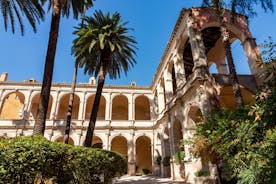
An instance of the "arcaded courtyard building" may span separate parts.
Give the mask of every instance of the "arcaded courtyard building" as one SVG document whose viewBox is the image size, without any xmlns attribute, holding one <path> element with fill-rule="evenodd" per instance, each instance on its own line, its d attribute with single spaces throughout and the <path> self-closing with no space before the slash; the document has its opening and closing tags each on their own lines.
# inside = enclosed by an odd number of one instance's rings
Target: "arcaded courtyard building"
<svg viewBox="0 0 276 184">
<path fill-rule="evenodd" d="M 217 16 L 212 8 L 182 9 L 162 58 L 150 86 L 146 87 L 137 86 L 134 81 L 128 86 L 106 85 L 103 90 L 92 146 L 118 152 L 126 156 L 128 160 L 128 174 L 133 175 L 144 169 L 149 169 L 153 174 L 176 179 L 182 179 L 190 182 L 194 182 L 194 173 L 204 167 L 211 171 L 210 177 L 214 177 L 214 167 L 209 163 L 196 159 L 188 159 L 189 151 L 187 144 L 183 150 L 186 154 L 185 163 L 177 165 L 173 158 L 174 153 L 180 150 L 179 141 L 191 137 L 195 131 L 196 124 L 218 104 L 222 107 L 232 108 L 236 106 L 229 73 Z M 10 137 L 32 135 L 34 124 L 36 118 L 41 88 L 41 84 L 34 79 L 26 80 L 22 82 L 7 81 L 7 73 L 2 73 L 0 80 L 0 134 Z M 238 14 L 235 22 L 230 22 L 230 12 L 224 13 L 224 19 L 228 34 L 231 43 L 238 39 L 241 43 L 252 75 L 238 75 L 239 84 L 245 104 L 255 102 L 252 96 L 257 88 L 256 76 L 259 72 L 256 63 L 258 56 L 258 50 L 249 29 L 246 17 Z M 95 79 L 91 78 L 88 83 L 79 83 L 76 87 L 70 138 L 70 144 L 77 145 L 83 144 L 96 89 Z M 52 86 L 46 124 L 45 137 L 52 141 L 62 141 L 65 127 L 65 122 L 71 88 L 70 84 L 62 83 L 53 83 Z M 170 166 L 165 166 L 157 163 L 157 158 L 164 158 L 171 157 Z M 209 70 L 211 65 L 216 65 L 217 74 L 210 74 Z"/>
</svg>

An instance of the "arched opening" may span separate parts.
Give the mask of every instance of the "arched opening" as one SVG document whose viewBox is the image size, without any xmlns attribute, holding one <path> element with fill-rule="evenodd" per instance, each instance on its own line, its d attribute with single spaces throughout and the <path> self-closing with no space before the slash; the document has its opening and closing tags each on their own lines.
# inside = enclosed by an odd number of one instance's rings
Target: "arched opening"
<svg viewBox="0 0 276 184">
<path fill-rule="evenodd" d="M 196 126 L 197 123 L 202 122 L 203 119 L 201 111 L 197 106 L 192 106 L 189 111 L 188 116 L 188 121 L 186 127 L 186 128 L 191 130 L 195 130 Z"/>
<path fill-rule="evenodd" d="M 143 95 L 139 96 L 135 99 L 135 120 L 150 120 L 150 108 L 149 99 L 145 96 L 141 96 Z"/>
<path fill-rule="evenodd" d="M 70 95 L 71 94 L 67 94 L 63 96 L 62 97 L 60 100 L 60 104 L 58 110 L 57 119 L 66 119 L 68 110 Z M 78 119 L 79 106 L 80 102 L 80 98 L 75 94 L 74 96 L 73 109 L 72 115 L 72 119 Z"/>
<path fill-rule="evenodd" d="M 16 91 L 18 92 L 13 92 L 7 95 L 4 99 L 2 106 L 0 115 L 0 119 L 11 119 L 15 120 L 20 119 L 22 118 L 24 114 L 23 110 L 24 106 L 25 97 L 23 93 Z"/>
<path fill-rule="evenodd" d="M 127 152 L 128 148 L 127 143 L 127 139 L 125 137 L 121 136 L 117 136 L 113 138 L 111 142 L 111 151 L 117 152 L 127 157 Z"/>
<path fill-rule="evenodd" d="M 174 143 L 175 149 L 174 147 L 174 152 L 184 151 L 184 147 L 182 146 L 180 146 L 181 139 L 182 141 L 183 139 L 182 127 L 180 121 L 177 119 L 176 119 L 173 124 L 174 139 Z"/>
<path fill-rule="evenodd" d="M 185 76 L 187 80 L 192 73 L 193 73 L 194 63 L 192 54 L 191 45 L 189 39 L 188 39 L 185 44 L 183 52 L 183 58 L 184 64 Z"/>
<path fill-rule="evenodd" d="M 102 96 L 101 95 L 100 103 L 97 115 L 97 119 L 103 120 L 105 119 L 105 115 L 106 101 L 104 97 Z M 94 105 L 95 95 L 93 95 L 91 96 L 87 99 L 87 103 L 85 111 L 85 119 L 90 119 L 90 115 L 92 111 L 93 103 Z"/>
<path fill-rule="evenodd" d="M 164 130 L 163 134 L 162 135 L 162 139 L 163 137 L 162 142 L 163 140 L 162 145 L 163 146 L 162 153 L 162 159 L 163 161 L 162 160 L 163 167 L 162 176 L 165 177 L 171 177 L 171 173 L 170 162 L 169 162 L 171 158 L 170 156 L 171 154 L 170 143 L 169 130 L 167 126 Z M 164 164 L 165 159 L 166 161 Z"/>
<path fill-rule="evenodd" d="M 174 63 L 172 66 L 171 76 L 172 74 L 172 82 L 173 90 L 173 94 L 176 94 L 177 88 L 176 77 Z"/>
<path fill-rule="evenodd" d="M 141 172 L 143 168 L 144 169 L 148 169 L 151 173 L 152 171 L 152 160 L 151 143 L 151 139 L 146 136 L 140 136 L 136 141 L 136 165 L 137 169 L 136 172 Z"/>
<path fill-rule="evenodd" d="M 164 77 L 162 77 L 161 80 L 160 85 L 163 91 L 162 90 L 164 97 L 164 107 L 165 109 L 166 101 L 167 101 L 166 96 L 166 91 L 164 81 Z M 161 110 L 163 110 L 162 108 Z"/>
<path fill-rule="evenodd" d="M 101 139 L 102 138 L 100 138 L 97 136 L 93 136 L 92 143 L 92 148 L 97 148 L 102 149 L 103 147 L 103 143 Z"/>
<path fill-rule="evenodd" d="M 235 109 L 236 107 L 236 102 L 235 97 L 233 93 L 233 89 L 232 86 L 225 86 L 227 87 L 223 87 L 220 92 L 219 99 L 220 106 L 223 107 L 230 109 Z M 244 104 L 251 104 L 255 102 L 255 100 L 253 94 L 254 93 L 252 93 L 246 89 L 241 87 L 241 92 L 243 99 Z"/>
<path fill-rule="evenodd" d="M 123 95 L 119 95 L 115 97 L 114 98 L 112 102 L 112 120 L 128 120 L 128 101 L 127 97 L 126 97 Z"/>
<path fill-rule="evenodd" d="M 64 140 L 64 136 L 62 136 L 58 137 L 55 141 L 56 142 L 62 142 L 62 144 Z M 73 145 L 74 145 L 74 142 L 72 138 L 70 136 L 69 139 L 68 144 Z"/>
<path fill-rule="evenodd" d="M 39 105 L 40 98 L 40 94 L 35 95 L 32 99 L 31 106 L 30 115 L 30 119 L 35 119 L 37 118 L 37 114 Z M 51 108 L 52 108 L 53 97 L 50 95 L 49 99 L 47 112 L 46 119 L 50 119 Z"/>
<path fill-rule="evenodd" d="M 246 57 L 244 49 L 240 40 L 234 37 L 231 41 L 231 49 L 234 62 L 234 65 L 239 67 L 236 67 L 236 70 L 238 74 L 251 74 L 251 73 L 248 62 L 247 61 L 247 57 Z"/>
</svg>

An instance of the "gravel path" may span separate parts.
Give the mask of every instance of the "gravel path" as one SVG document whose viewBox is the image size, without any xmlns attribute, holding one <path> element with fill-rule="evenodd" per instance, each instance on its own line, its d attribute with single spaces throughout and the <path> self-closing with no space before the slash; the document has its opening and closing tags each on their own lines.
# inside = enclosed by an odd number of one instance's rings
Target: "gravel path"
<svg viewBox="0 0 276 184">
<path fill-rule="evenodd" d="M 128 176 L 126 175 L 114 180 L 113 183 L 114 184 L 185 184 L 185 182 L 181 181 L 183 182 L 177 181 L 173 181 L 169 178 L 163 178 L 147 175 L 149 176 Z"/>
</svg>

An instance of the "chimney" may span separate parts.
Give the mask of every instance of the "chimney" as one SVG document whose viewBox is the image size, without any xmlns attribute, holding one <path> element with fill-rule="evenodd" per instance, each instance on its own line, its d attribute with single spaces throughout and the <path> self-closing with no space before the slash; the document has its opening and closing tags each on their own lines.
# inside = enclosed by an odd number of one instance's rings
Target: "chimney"
<svg viewBox="0 0 276 184">
<path fill-rule="evenodd" d="M 8 77 L 8 73 L 7 72 L 3 72 L 0 77 L 0 82 L 2 82 L 7 81 Z"/>
</svg>

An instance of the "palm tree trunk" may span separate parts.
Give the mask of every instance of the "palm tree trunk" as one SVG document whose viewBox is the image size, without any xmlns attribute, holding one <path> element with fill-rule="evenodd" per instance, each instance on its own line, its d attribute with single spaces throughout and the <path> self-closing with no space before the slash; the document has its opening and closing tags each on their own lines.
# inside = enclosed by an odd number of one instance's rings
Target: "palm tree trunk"
<svg viewBox="0 0 276 184">
<path fill-rule="evenodd" d="M 60 21 L 61 13 L 61 5 L 59 0 L 54 0 L 53 3 L 53 7 L 51 23 L 50 32 L 48 43 L 48 47 L 47 51 L 45 64 L 44 68 L 44 72 L 42 86 L 40 97 L 39 107 L 38 109 L 37 118 L 35 122 L 33 133 L 35 135 L 40 134 L 44 135 L 46 118 L 49 100 L 51 86 L 53 73 L 54 66 L 54 62 L 58 37 Z"/>
<path fill-rule="evenodd" d="M 74 95 L 76 83 L 77 74 L 78 68 L 77 64 L 75 64 L 73 75 L 73 77 L 71 85 L 71 91 L 69 101 L 68 110 L 67 114 L 66 123 L 64 139 L 64 143 L 67 144 L 68 144 L 69 140 L 69 138 L 71 122 L 72 115 L 74 102 Z"/>
<path fill-rule="evenodd" d="M 223 42 L 225 52 L 227 59 L 229 72 L 230 74 L 230 79 L 231 77 L 233 91 L 235 98 L 238 109 L 239 108 L 243 106 L 243 99 L 239 85 L 239 84 L 235 67 L 232 55 L 231 48 L 229 40 L 230 39 L 226 36 L 224 36 Z M 222 35 L 228 33 L 223 33 L 224 32 L 227 30 L 223 27 L 220 29 L 222 30 Z"/>
<path fill-rule="evenodd" d="M 75 90 L 76 82 L 78 67 L 77 63 L 75 62 L 74 72 L 73 73 L 73 77 L 71 85 L 71 91 L 69 101 L 67 116 L 66 120 L 66 124 L 65 131 L 64 140 L 63 140 L 65 144 L 68 144 L 69 140 L 70 129 L 71 123 L 71 119 L 73 110 L 74 98 L 74 94 Z M 82 15 L 82 20 L 81 25 L 83 26 L 84 19 L 85 15 L 86 6 L 84 4 Z"/>
<path fill-rule="evenodd" d="M 95 126 L 98 110 L 99 108 L 102 91 L 104 85 L 106 72 L 103 66 L 103 64 L 101 64 L 99 75 L 99 76 L 96 93 L 94 102 L 91 114 L 90 115 L 89 125 L 87 131 L 85 140 L 84 145 L 86 147 L 91 147 L 93 135 L 94 133 Z"/>
</svg>

